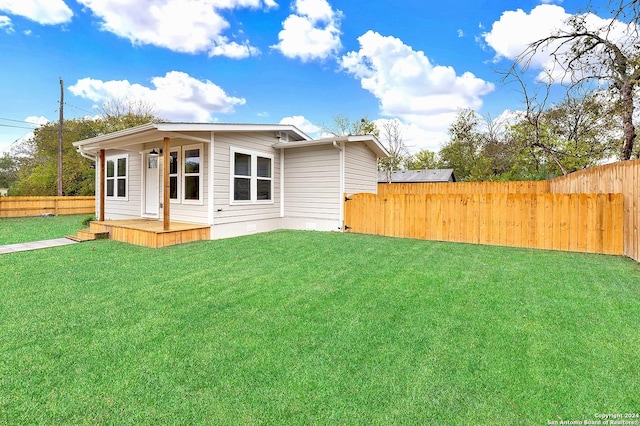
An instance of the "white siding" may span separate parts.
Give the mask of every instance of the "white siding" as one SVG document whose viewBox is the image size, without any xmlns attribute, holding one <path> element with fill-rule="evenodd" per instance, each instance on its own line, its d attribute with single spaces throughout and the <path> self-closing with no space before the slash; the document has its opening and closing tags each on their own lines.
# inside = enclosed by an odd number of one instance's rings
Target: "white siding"
<svg viewBox="0 0 640 426">
<path fill-rule="evenodd" d="M 263 133 L 237 133 L 225 134 L 215 133 L 214 138 L 214 233 L 217 226 L 223 229 L 221 225 L 242 224 L 237 226 L 238 234 L 260 231 L 260 226 L 258 222 L 265 221 L 272 223 L 276 222 L 278 228 L 280 221 L 280 152 L 271 147 L 277 141 L 271 131 Z M 273 156 L 273 202 L 265 203 L 256 203 L 240 205 L 232 205 L 230 193 L 230 169 L 231 165 L 230 151 L 231 147 L 243 149 L 254 152 L 268 154 Z M 272 224 L 267 227 L 272 230 Z"/>
<path fill-rule="evenodd" d="M 106 157 L 122 154 L 128 154 L 128 200 L 105 200 L 105 219 L 110 220 L 137 218 L 142 216 L 142 207 L 143 199 L 142 188 L 144 168 L 143 167 L 141 150 L 149 150 L 154 147 L 163 147 L 162 140 L 153 143 L 149 143 L 135 151 L 119 151 L 111 150 L 106 152 Z M 201 160 L 203 177 L 201 190 L 202 196 L 202 204 L 184 204 L 180 202 L 171 202 L 170 207 L 170 218 L 174 221 L 208 224 L 208 175 L 209 169 L 208 160 L 209 144 L 205 143 L 202 146 Z M 164 160 L 160 159 L 160 164 L 158 188 L 159 188 L 159 202 L 163 203 L 163 176 Z M 171 149 L 177 149 L 182 150 L 182 146 L 198 144 L 191 141 L 187 141 L 172 137 L 171 144 Z M 159 219 L 163 219 L 163 210 L 159 209 Z M 182 185 L 182 175 L 180 174 L 179 185 Z M 99 171 L 96 176 L 99 183 Z"/>
<path fill-rule="evenodd" d="M 341 179 L 341 151 L 330 144 L 286 149 L 284 157 L 284 181 L 282 186 L 285 196 L 281 198 L 281 151 L 272 147 L 277 140 L 272 132 L 247 133 L 217 133 L 213 135 L 213 146 L 207 142 L 202 143 L 201 163 L 202 171 L 202 204 L 189 204 L 175 201 L 170 204 L 171 220 L 196 223 L 212 224 L 212 238 L 221 238 L 283 228 L 330 230 L 340 230 L 342 198 Z M 231 148 L 273 156 L 273 201 L 265 203 L 231 204 Z M 344 190 L 349 194 L 361 192 L 377 192 L 376 155 L 362 143 L 346 143 L 344 147 Z M 128 201 L 106 200 L 105 218 L 110 219 L 140 217 L 142 213 L 142 153 L 154 147 L 162 147 L 162 140 L 137 146 L 128 153 Z M 183 164 L 182 147 L 200 143 L 193 140 L 176 137 L 171 139 L 171 148 L 181 150 L 180 160 Z M 164 161 L 160 161 L 159 199 L 162 203 Z M 107 151 L 107 158 L 125 151 Z M 210 133 L 197 134 L 198 138 L 210 139 Z M 180 197 L 182 197 L 182 170 L 179 176 Z M 213 148 L 213 165 L 209 162 Z M 163 219 L 161 208 L 158 218 Z M 210 206 L 214 209 L 211 215 Z"/>
<path fill-rule="evenodd" d="M 367 147 L 363 142 L 345 144 L 345 192 L 349 195 L 362 192 L 377 193 L 377 159 L 376 154 Z"/>
<path fill-rule="evenodd" d="M 208 224 L 208 174 L 210 169 L 208 160 L 210 144 L 204 143 L 202 146 L 202 150 L 200 159 L 202 168 L 202 186 L 200 190 L 202 202 L 201 204 L 188 204 L 181 201 L 177 202 L 174 201 L 170 203 L 170 217 L 172 221 L 204 224 Z M 170 145 L 172 151 L 181 150 L 180 158 L 182 164 L 182 147 L 187 146 L 200 145 L 196 142 L 181 140 L 178 138 L 172 139 Z M 163 185 L 164 162 L 161 162 L 160 179 L 160 200 L 163 201 L 164 183 Z M 182 170 L 180 170 L 178 176 L 180 191 L 180 198 L 182 197 L 183 183 L 183 177 Z M 161 220 L 163 217 L 163 211 L 161 208 L 159 214 Z"/>
<path fill-rule="evenodd" d="M 285 218 L 292 217 L 335 221 L 339 221 L 341 197 L 340 190 L 340 152 L 331 145 L 316 146 L 287 149 L 285 153 Z"/>
<path fill-rule="evenodd" d="M 128 200 L 105 199 L 105 219 L 109 220 L 134 218 L 135 217 L 140 217 L 141 205 L 141 155 L 137 152 L 118 151 L 112 150 L 106 152 L 107 161 L 110 157 L 124 154 L 128 156 L 127 160 L 128 164 L 127 186 Z M 98 186 L 100 181 L 98 172 L 97 181 Z"/>
</svg>

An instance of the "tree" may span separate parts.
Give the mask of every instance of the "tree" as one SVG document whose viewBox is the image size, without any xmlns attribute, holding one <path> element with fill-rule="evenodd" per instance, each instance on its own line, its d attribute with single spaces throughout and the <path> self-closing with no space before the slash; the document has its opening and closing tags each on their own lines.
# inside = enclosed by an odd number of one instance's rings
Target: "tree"
<svg viewBox="0 0 640 426">
<path fill-rule="evenodd" d="M 491 161 L 483 155 L 483 145 L 484 139 L 481 119 L 476 112 L 470 109 L 464 109 L 459 112 L 457 119 L 453 122 L 449 128 L 450 140 L 441 149 L 439 155 L 441 162 L 441 167 L 454 169 L 457 178 L 462 181 L 475 180 L 490 180 L 492 175 L 491 166 Z"/>
<path fill-rule="evenodd" d="M 0 159 L 0 188 L 10 188 L 13 183 L 17 180 L 18 164 L 16 160 L 7 153 L 4 153 Z"/>
<path fill-rule="evenodd" d="M 525 153 L 525 158 L 528 154 L 527 170 L 534 166 L 539 179 L 544 179 L 548 176 L 540 176 L 540 166 L 544 165 L 547 170 L 547 160 L 553 162 L 563 176 L 568 172 L 559 160 L 557 153 L 554 149 L 554 139 L 549 129 L 544 122 L 544 114 L 547 107 L 552 86 L 551 81 L 540 82 L 537 88 L 543 87 L 541 91 L 530 91 L 521 76 L 514 72 L 512 75 L 521 87 L 525 108 L 521 115 L 521 120 L 511 133 L 512 140 L 511 144 L 515 149 Z"/>
<path fill-rule="evenodd" d="M 348 135 L 363 135 L 372 134 L 379 138 L 379 131 L 375 123 L 366 118 L 362 118 L 358 120 L 353 120 L 353 121 L 344 115 L 340 114 L 333 117 L 334 122 L 329 126 L 323 125 L 323 131 L 337 136 Z"/>
<path fill-rule="evenodd" d="M 153 105 L 143 100 L 138 100 L 127 98 L 120 98 L 118 99 L 111 99 L 103 104 L 101 117 L 96 122 L 96 130 L 103 134 L 109 133 L 137 126 L 143 124 L 160 121 L 156 114 L 156 110 Z"/>
<path fill-rule="evenodd" d="M 614 155 L 621 133 L 621 125 L 619 117 L 612 111 L 616 106 L 609 103 L 605 94 L 601 93 L 591 93 L 578 97 L 568 96 L 563 102 L 548 109 L 544 114 L 544 119 L 555 137 L 555 150 L 566 171 L 570 172 L 596 165 L 602 160 L 609 158 Z"/>
<path fill-rule="evenodd" d="M 613 19 L 633 23 L 637 25 L 640 24 L 640 0 L 610 0 L 609 3 L 610 5 L 617 4 L 616 8 L 613 12 Z"/>
<path fill-rule="evenodd" d="M 640 83 L 640 51 L 638 47 L 638 1 L 621 0 L 611 22 L 600 27 L 593 27 L 588 14 L 574 15 L 567 21 L 568 29 L 559 31 L 533 43 L 522 53 L 516 62 L 525 69 L 529 67 L 534 56 L 543 51 L 547 52 L 563 72 L 563 78 L 568 80 L 572 88 L 592 82 L 598 85 L 604 82 L 617 105 L 616 111 L 623 123 L 623 137 L 619 152 L 619 159 L 624 160 L 630 159 L 634 151 L 634 143 L 636 136 L 636 130 L 633 121 L 634 107 L 634 96 Z M 631 18 L 631 22 L 624 24 L 615 18 Z"/>
<path fill-rule="evenodd" d="M 589 93 L 582 95 L 568 96 L 558 104 L 546 107 L 550 85 L 546 84 L 542 102 L 534 95 L 529 95 L 528 90 L 523 86 L 526 108 L 520 115 L 520 119 L 514 124 L 508 127 L 507 136 L 508 143 L 507 150 L 512 156 L 513 165 L 507 174 L 508 178 L 529 179 L 544 179 L 561 175 L 595 165 L 613 155 L 621 130 L 618 117 L 610 111 L 612 107 L 604 93 Z"/>
<path fill-rule="evenodd" d="M 387 177 L 387 182 L 391 182 L 392 172 L 400 169 L 410 155 L 408 149 L 403 140 L 400 121 L 397 119 L 383 121 L 381 132 L 381 137 L 386 146 L 389 156 L 385 158 L 381 158 L 378 163 L 378 169 L 385 172 Z"/>
<path fill-rule="evenodd" d="M 435 169 L 439 168 L 439 162 L 437 156 L 435 152 L 423 149 L 413 155 L 409 157 L 406 161 L 406 166 L 408 170 L 416 170 Z"/>
<path fill-rule="evenodd" d="M 23 142 L 21 150 L 23 154 L 28 153 L 22 159 L 18 177 L 11 189 L 13 195 L 57 195 L 58 123 L 48 123 L 36 129 L 32 138 Z M 63 195 L 92 195 L 94 191 L 94 173 L 91 167 L 93 162 L 79 155 L 72 144 L 73 141 L 95 136 L 96 132 L 91 126 L 93 120 L 65 120 L 63 124 L 64 129 L 63 138 Z"/>
<path fill-rule="evenodd" d="M 123 101 L 115 100 L 105 104 L 102 115 L 96 119 L 88 118 L 65 120 L 63 124 L 63 195 L 93 195 L 95 191 L 95 175 L 92 161 L 81 156 L 73 146 L 72 142 L 97 136 L 158 120 L 152 113 L 150 107 L 144 102 Z M 17 178 L 11 189 L 13 195 L 57 195 L 57 123 L 50 123 L 35 129 L 33 137 L 23 142 L 17 149 L 18 155 L 13 157 L 19 160 L 19 170 Z"/>
</svg>

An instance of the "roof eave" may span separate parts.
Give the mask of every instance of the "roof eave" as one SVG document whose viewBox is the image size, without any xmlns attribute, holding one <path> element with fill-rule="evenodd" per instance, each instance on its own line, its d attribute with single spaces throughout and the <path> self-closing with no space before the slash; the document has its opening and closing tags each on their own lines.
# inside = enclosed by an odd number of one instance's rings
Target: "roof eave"
<svg viewBox="0 0 640 426">
<path fill-rule="evenodd" d="M 115 149 L 132 145 L 149 142 L 165 137 L 180 136 L 176 133 L 185 132 L 258 132 L 282 132 L 291 133 L 294 137 L 309 141 L 310 137 L 293 125 L 236 124 L 216 123 L 182 123 L 160 122 L 158 123 L 150 123 L 102 135 L 92 138 L 74 142 L 73 145 L 81 152 L 94 154 L 101 149 Z"/>
<path fill-rule="evenodd" d="M 385 147 L 383 146 L 375 135 L 340 135 L 342 136 L 337 136 L 305 141 L 285 142 L 280 142 L 273 145 L 274 148 L 292 148 L 310 146 L 328 144 L 335 142 L 339 143 L 344 142 L 363 142 L 375 153 L 378 158 L 388 157 L 389 153 Z"/>
</svg>

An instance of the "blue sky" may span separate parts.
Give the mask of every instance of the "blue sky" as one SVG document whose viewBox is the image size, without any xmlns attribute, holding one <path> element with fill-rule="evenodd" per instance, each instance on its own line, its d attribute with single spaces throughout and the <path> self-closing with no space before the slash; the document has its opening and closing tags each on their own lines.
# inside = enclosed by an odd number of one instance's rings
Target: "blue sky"
<svg viewBox="0 0 640 426">
<path fill-rule="evenodd" d="M 409 0 L 381 1 L 339 0 L 29 0 L 0 0 L 0 50 L 3 60 L 0 69 L 0 153 L 31 130 L 35 123 L 58 120 L 59 78 L 64 79 L 66 119 L 98 114 L 103 103 L 111 98 L 141 100 L 153 105 L 159 117 L 171 121 L 278 123 L 294 124 L 312 136 L 320 136 L 322 125 L 330 125 L 338 113 L 355 120 L 363 116 L 371 120 L 400 119 L 405 143 L 414 151 L 423 148 L 437 151 L 446 138 L 446 133 L 459 108 L 471 108 L 496 118 L 505 110 L 520 108 L 521 101 L 514 88 L 502 85 L 499 74 L 523 48 L 561 25 L 563 19 L 587 6 L 587 0 L 542 1 L 526 0 L 465 0 L 436 2 Z M 542 67 L 546 61 L 542 57 L 535 65 Z"/>
</svg>

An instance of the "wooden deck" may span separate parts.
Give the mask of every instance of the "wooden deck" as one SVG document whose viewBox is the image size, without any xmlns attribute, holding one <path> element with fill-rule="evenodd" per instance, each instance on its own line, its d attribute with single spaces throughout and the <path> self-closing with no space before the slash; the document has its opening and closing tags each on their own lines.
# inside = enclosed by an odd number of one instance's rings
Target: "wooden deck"
<svg viewBox="0 0 640 426">
<path fill-rule="evenodd" d="M 90 232 L 109 232 L 109 239 L 152 248 L 158 248 L 195 241 L 210 239 L 210 225 L 175 222 L 170 222 L 170 230 L 163 230 L 163 221 L 147 219 L 132 219 L 126 220 L 92 221 L 90 224 Z"/>
</svg>

